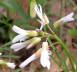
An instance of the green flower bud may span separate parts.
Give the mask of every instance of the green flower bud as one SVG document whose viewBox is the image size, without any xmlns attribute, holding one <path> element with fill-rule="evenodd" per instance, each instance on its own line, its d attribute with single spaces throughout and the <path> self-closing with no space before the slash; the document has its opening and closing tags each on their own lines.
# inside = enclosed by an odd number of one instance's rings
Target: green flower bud
<svg viewBox="0 0 77 72">
<path fill-rule="evenodd" d="M 33 30 L 32 31 L 28 31 L 28 35 L 29 37 L 38 36 L 39 34 L 39 33 Z"/>
<path fill-rule="evenodd" d="M 7 62 L 2 60 L 0 60 L 0 64 L 6 66 L 7 66 Z"/>
<path fill-rule="evenodd" d="M 36 4 L 36 0 L 32 0 L 30 4 L 30 14 L 31 18 L 32 18 L 36 17 L 36 13 L 34 8 Z"/>
<path fill-rule="evenodd" d="M 41 37 L 35 37 L 31 39 L 30 42 L 31 42 L 27 47 L 27 49 L 29 49 L 36 45 L 37 44 L 41 41 Z"/>
</svg>

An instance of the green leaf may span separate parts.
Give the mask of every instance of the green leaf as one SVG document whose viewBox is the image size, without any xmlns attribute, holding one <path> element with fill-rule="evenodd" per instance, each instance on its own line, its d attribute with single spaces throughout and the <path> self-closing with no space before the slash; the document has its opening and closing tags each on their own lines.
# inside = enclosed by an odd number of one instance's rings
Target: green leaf
<svg viewBox="0 0 77 72">
<path fill-rule="evenodd" d="M 11 42 L 8 42 L 4 44 L 5 45 L 0 46 L 0 48 L 3 48 L 12 44 Z"/>
<path fill-rule="evenodd" d="M 9 9 L 14 12 L 14 9 L 11 4 L 4 0 L 0 0 L 0 6 L 2 6 L 8 9 Z"/>
<path fill-rule="evenodd" d="M 40 3 L 43 7 L 47 4 L 47 0 L 36 0 L 39 5 Z"/>
<path fill-rule="evenodd" d="M 17 58 L 21 58 L 19 56 L 11 55 L 1 55 L 0 57 L 5 58 L 14 58 L 12 59 Z"/>
<path fill-rule="evenodd" d="M 21 19 L 17 18 L 14 20 L 14 24 L 18 26 L 22 27 L 26 29 L 35 29 L 37 27 L 30 25 L 29 25 L 22 21 Z"/>
<path fill-rule="evenodd" d="M 6 47 L 4 48 L 0 48 L 0 52 L 11 51 L 13 50 L 11 49 Z"/>
<path fill-rule="evenodd" d="M 23 9 L 21 4 L 16 0 L 8 0 L 8 1 L 12 6 L 15 10 L 16 13 L 19 14 L 19 15 L 25 22 L 29 19 L 28 18 L 25 12 L 24 13 L 24 9 Z"/>
</svg>

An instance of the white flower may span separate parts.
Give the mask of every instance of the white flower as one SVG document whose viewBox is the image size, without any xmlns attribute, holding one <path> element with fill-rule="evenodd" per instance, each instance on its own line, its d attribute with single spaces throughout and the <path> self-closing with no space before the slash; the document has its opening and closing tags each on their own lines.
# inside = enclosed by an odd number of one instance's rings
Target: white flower
<svg viewBox="0 0 77 72">
<path fill-rule="evenodd" d="M 15 63 L 11 63 L 3 60 L 0 60 L 0 64 L 6 66 L 7 66 L 12 69 L 15 69 L 16 66 Z"/>
<path fill-rule="evenodd" d="M 75 19 L 73 18 L 74 12 L 73 12 L 64 17 L 59 20 L 65 22 L 73 21 Z"/>
<path fill-rule="evenodd" d="M 24 68 L 26 66 L 31 62 L 34 60 L 35 60 L 36 57 L 34 53 L 32 56 L 31 56 L 19 65 L 20 68 Z"/>
<path fill-rule="evenodd" d="M 3 53 L 0 53 L 0 57 L 2 54 Z"/>
<path fill-rule="evenodd" d="M 39 50 L 27 59 L 20 64 L 19 67 L 22 68 L 23 68 L 36 59 L 40 57 L 41 51 L 43 49 L 40 48 Z"/>
<path fill-rule="evenodd" d="M 67 22 L 74 21 L 73 14 L 74 16 L 74 12 L 71 13 L 67 15 L 68 16 L 63 17 L 59 20 L 54 23 L 54 27 L 56 27 L 56 28 L 60 26 L 64 23 Z"/>
<path fill-rule="evenodd" d="M 48 47 L 48 43 L 47 42 L 43 42 L 42 47 L 43 45 L 42 50 L 40 60 L 40 62 L 43 67 L 47 67 L 49 71 L 50 67 L 50 62 L 49 58 L 49 54 L 48 50 L 49 52 Z"/>
<path fill-rule="evenodd" d="M 10 48 L 14 50 L 14 51 L 18 51 L 23 48 L 26 47 L 26 49 L 30 49 L 31 48 L 37 44 L 41 41 L 41 37 L 35 37 L 33 38 L 28 40 L 24 42 L 21 42 L 13 44 Z"/>
<path fill-rule="evenodd" d="M 8 62 L 7 65 L 9 68 L 14 69 L 15 69 L 16 65 L 13 63 Z"/>
<path fill-rule="evenodd" d="M 23 40 L 30 38 L 28 37 L 33 37 L 38 35 L 38 32 L 34 31 L 30 31 L 22 29 L 14 25 L 12 28 L 14 32 L 15 30 L 15 32 L 19 34 L 15 37 L 14 38 L 12 41 L 12 43 L 15 43 L 19 41 L 25 41 Z"/>
<path fill-rule="evenodd" d="M 42 30 L 42 28 L 43 28 L 45 24 L 49 24 L 49 21 L 45 13 L 42 13 L 42 8 L 40 4 L 38 6 L 36 3 L 35 8 L 35 9 L 37 16 L 40 18 L 41 22 L 40 20 L 41 25 L 40 30 Z"/>
</svg>

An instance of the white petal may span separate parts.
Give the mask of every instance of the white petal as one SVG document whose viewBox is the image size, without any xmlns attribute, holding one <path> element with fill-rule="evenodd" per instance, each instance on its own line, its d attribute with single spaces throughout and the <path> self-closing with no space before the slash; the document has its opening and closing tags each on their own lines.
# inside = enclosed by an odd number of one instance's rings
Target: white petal
<svg viewBox="0 0 77 72">
<path fill-rule="evenodd" d="M 0 57 L 2 54 L 3 53 L 0 53 Z"/>
<path fill-rule="evenodd" d="M 68 15 L 66 16 L 69 17 L 71 18 L 74 14 L 74 12 L 73 12 Z"/>
<path fill-rule="evenodd" d="M 40 29 L 41 30 L 42 30 L 45 24 L 43 23 L 42 22 Z"/>
<path fill-rule="evenodd" d="M 16 65 L 13 63 L 8 62 L 7 64 L 8 66 L 9 67 L 13 69 L 15 69 Z"/>
<path fill-rule="evenodd" d="M 35 60 L 36 57 L 34 53 L 32 56 L 31 56 L 19 65 L 20 68 L 24 68 L 26 66 L 31 62 L 34 60 Z"/>
<path fill-rule="evenodd" d="M 40 61 L 40 62 L 43 67 L 48 67 L 46 68 L 50 69 L 50 64 L 48 51 L 45 49 L 44 48 L 41 54 Z"/>
<path fill-rule="evenodd" d="M 30 41 L 26 41 L 26 42 L 17 43 L 12 45 L 10 48 L 15 50 L 13 51 L 18 51 L 23 48 L 26 47 L 29 42 Z"/>
<path fill-rule="evenodd" d="M 12 27 L 13 31 L 14 31 L 19 34 L 23 34 L 27 35 L 27 30 L 22 29 L 15 25 Z"/>
<path fill-rule="evenodd" d="M 35 5 L 35 10 L 37 15 L 42 21 L 42 22 L 46 23 L 45 22 L 43 18 L 42 8 L 40 4 L 39 5 Z"/>
<path fill-rule="evenodd" d="M 42 8 L 41 5 L 35 5 L 35 10 L 39 18 L 41 16 L 42 17 Z M 41 15 L 39 16 L 39 15 Z M 40 19 L 41 19 L 41 18 Z"/>
<path fill-rule="evenodd" d="M 50 62 L 51 61 L 47 60 L 47 65 L 48 71 L 50 68 Z"/>
<path fill-rule="evenodd" d="M 42 8 L 40 4 L 37 6 L 39 6 L 39 10 L 42 15 Z"/>
<path fill-rule="evenodd" d="M 73 21 L 75 19 L 73 17 L 74 13 L 73 12 L 68 15 L 60 19 L 60 21 L 66 22 Z"/>
<path fill-rule="evenodd" d="M 27 37 L 24 35 L 18 35 L 14 37 L 12 41 L 12 43 L 16 43 L 16 42 L 24 40 L 28 38 L 29 37 Z"/>
</svg>

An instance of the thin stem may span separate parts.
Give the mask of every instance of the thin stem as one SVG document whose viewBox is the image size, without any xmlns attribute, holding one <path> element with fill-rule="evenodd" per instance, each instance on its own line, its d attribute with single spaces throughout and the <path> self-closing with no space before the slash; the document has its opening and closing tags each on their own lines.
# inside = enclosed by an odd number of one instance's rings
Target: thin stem
<svg viewBox="0 0 77 72">
<path fill-rule="evenodd" d="M 55 34 L 54 37 L 61 45 L 63 47 L 69 58 L 73 71 L 76 72 L 74 67 L 73 60 L 72 56 L 64 43 L 63 43 Z"/>
<path fill-rule="evenodd" d="M 56 55 L 58 59 L 59 59 L 61 63 L 57 63 L 59 62 L 52 56 L 51 56 L 54 61 L 55 61 L 58 66 L 62 68 L 65 72 L 69 72 L 68 67 L 67 68 L 66 64 L 61 57 L 54 46 L 49 38 L 49 37 L 53 37 L 54 36 L 49 33 L 45 33 L 48 31 L 46 31 L 46 27 L 44 27 L 45 29 L 44 36 L 47 36 L 47 39 L 50 44 L 51 47 L 53 51 Z M 51 29 L 49 29 L 53 32 L 51 33 L 54 33 Z M 49 27 L 49 26 L 48 25 L 48 27 Z M 42 34 L 43 34 L 43 33 L 42 32 Z M 62 64 L 62 65 L 61 66 L 61 64 Z"/>
<path fill-rule="evenodd" d="M 53 51 L 56 55 L 60 61 L 62 65 L 62 67 L 65 72 L 69 72 L 65 62 L 63 60 L 60 56 L 55 47 L 52 45 L 50 44 L 52 43 L 50 39 L 48 37 L 48 41 L 53 50 Z"/>
<path fill-rule="evenodd" d="M 53 30 L 52 30 L 48 24 L 46 24 L 46 25 L 53 35 L 54 34 L 55 34 Z"/>
<path fill-rule="evenodd" d="M 52 32 L 51 33 L 55 34 L 53 36 L 61 45 L 63 47 L 69 58 L 72 68 L 73 71 L 76 72 L 76 69 L 75 71 L 73 60 L 75 60 L 69 51 L 66 46 L 59 38 L 53 31 L 50 27 L 51 26 L 47 25 L 48 29 Z M 75 61 L 75 63 L 76 63 L 76 62 Z"/>
<path fill-rule="evenodd" d="M 55 57 L 51 55 L 51 57 L 56 64 L 61 68 L 61 64 L 57 61 Z"/>
</svg>

